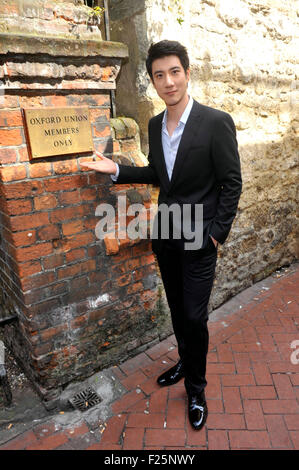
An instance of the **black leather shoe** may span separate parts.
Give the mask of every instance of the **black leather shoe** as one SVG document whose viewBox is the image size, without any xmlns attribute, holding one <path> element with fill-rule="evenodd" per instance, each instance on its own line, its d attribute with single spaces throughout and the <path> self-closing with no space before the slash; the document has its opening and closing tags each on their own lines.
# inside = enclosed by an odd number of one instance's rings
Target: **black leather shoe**
<svg viewBox="0 0 299 470">
<path fill-rule="evenodd" d="M 188 396 L 188 407 L 189 419 L 192 427 L 196 430 L 200 430 L 204 425 L 206 421 L 208 413 L 208 410 L 205 398 L 204 392 L 199 395 L 192 395 Z"/>
<path fill-rule="evenodd" d="M 176 383 L 184 377 L 184 369 L 182 361 L 180 360 L 176 365 L 158 377 L 157 381 L 160 386 L 168 386 L 172 385 Z"/>
</svg>

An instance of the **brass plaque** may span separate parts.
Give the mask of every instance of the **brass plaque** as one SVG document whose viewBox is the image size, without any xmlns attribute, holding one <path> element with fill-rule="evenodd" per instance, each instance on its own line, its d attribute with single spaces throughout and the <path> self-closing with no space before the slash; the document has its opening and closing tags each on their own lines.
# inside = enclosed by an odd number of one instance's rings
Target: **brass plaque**
<svg viewBox="0 0 299 470">
<path fill-rule="evenodd" d="M 94 150 L 92 136 L 89 111 L 89 107 L 79 107 L 57 108 L 37 108 L 23 109 L 23 114 L 25 119 L 27 139 L 31 156 L 32 159 L 37 158 L 78 153 L 91 152 Z"/>
</svg>

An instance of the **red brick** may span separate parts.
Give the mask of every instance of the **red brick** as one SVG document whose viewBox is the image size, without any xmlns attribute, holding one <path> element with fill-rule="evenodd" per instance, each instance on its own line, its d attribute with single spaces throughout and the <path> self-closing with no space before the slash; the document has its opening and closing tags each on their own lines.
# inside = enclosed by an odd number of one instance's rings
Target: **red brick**
<svg viewBox="0 0 299 470">
<path fill-rule="evenodd" d="M 23 125 L 22 115 L 20 110 L 8 110 L 4 111 L 1 111 L 0 116 L 0 127 L 18 127 Z"/>
<path fill-rule="evenodd" d="M 291 398 L 289 399 L 294 399 L 295 397 L 294 391 L 288 375 L 274 374 L 272 375 L 274 383 L 279 399 L 286 399 Z"/>
<path fill-rule="evenodd" d="M 12 244 L 17 247 L 22 246 L 31 245 L 35 243 L 36 241 L 36 231 L 34 230 L 28 230 L 30 231 L 18 232 L 12 232 L 11 235 Z"/>
<path fill-rule="evenodd" d="M 32 211 L 32 203 L 30 199 L 19 199 L 15 200 L 12 200 L 6 201 L 6 213 L 9 215 L 15 215 L 24 214 Z"/>
<path fill-rule="evenodd" d="M 20 277 L 24 277 L 32 275 L 37 273 L 41 271 L 42 269 L 40 261 L 36 260 L 30 260 L 30 261 L 23 263 L 18 264 L 17 268 L 18 274 L 19 272 Z"/>
<path fill-rule="evenodd" d="M 32 162 L 31 160 L 30 167 L 30 177 L 33 178 L 40 178 L 52 175 L 52 172 L 51 163 L 47 162 Z"/>
<path fill-rule="evenodd" d="M 267 449 L 271 448 L 271 445 L 267 431 L 253 431 L 239 430 L 237 431 L 229 431 L 229 435 L 230 443 L 232 448 L 253 449 L 251 450 L 258 449 Z"/>
<path fill-rule="evenodd" d="M 207 375 L 214 374 L 234 374 L 235 372 L 235 365 L 232 363 L 219 363 L 221 364 L 213 363 L 208 363 L 207 366 Z"/>
<path fill-rule="evenodd" d="M 42 181 L 36 181 L 28 180 L 30 181 L 25 181 L 13 183 L 2 185 L 1 189 L 5 198 L 8 199 L 14 199 L 22 197 L 34 196 L 34 195 L 42 193 L 44 190 Z"/>
<path fill-rule="evenodd" d="M 219 361 L 219 362 L 223 363 L 228 362 L 234 362 L 234 360 L 232 352 L 232 346 L 229 344 L 221 344 L 217 346 L 217 350 Z"/>
<path fill-rule="evenodd" d="M 55 449 L 68 441 L 68 438 L 66 433 L 56 433 L 52 435 L 39 440 L 35 443 L 26 447 L 26 450 L 51 450 Z"/>
<path fill-rule="evenodd" d="M 14 250 L 15 255 L 15 259 L 19 262 L 29 261 L 34 259 L 38 259 L 42 256 L 46 256 L 52 253 L 53 249 L 53 247 L 51 243 L 43 243 L 27 247 L 19 247 Z"/>
<path fill-rule="evenodd" d="M 248 429 L 252 429 L 257 430 L 266 429 L 266 427 L 262 408 L 260 402 L 257 400 L 244 400 L 243 403 L 244 410 L 246 423 Z"/>
<path fill-rule="evenodd" d="M 127 423 L 126 427 L 129 428 L 157 428 L 159 429 L 163 428 L 164 424 L 164 413 L 160 412 L 162 413 L 151 413 L 147 414 L 143 413 L 135 413 L 129 414 Z"/>
<path fill-rule="evenodd" d="M 223 386 L 228 387 L 246 385 L 255 385 L 255 381 L 253 375 L 249 374 L 237 374 L 235 375 L 224 375 L 221 377 L 222 383 Z"/>
<path fill-rule="evenodd" d="M 13 166 L 7 166 L 0 169 L 1 180 L 4 182 L 8 182 L 17 180 L 21 180 L 26 178 L 26 167 L 23 165 L 15 165 Z"/>
<path fill-rule="evenodd" d="M 62 224 L 62 230 L 64 235 L 71 235 L 75 233 L 81 232 L 85 230 L 84 223 L 84 221 L 80 219 L 74 221 Z"/>
<path fill-rule="evenodd" d="M 297 450 L 299 449 L 299 431 L 290 431 L 290 436 L 293 443 L 294 448 Z"/>
<path fill-rule="evenodd" d="M 108 236 L 105 236 L 104 239 L 105 246 L 107 255 L 113 255 L 118 253 L 119 251 L 119 246 L 118 241 L 116 238 Z"/>
<path fill-rule="evenodd" d="M 74 188 L 78 188 L 82 187 L 87 186 L 88 181 L 86 175 L 77 174 L 79 175 L 76 175 L 51 178 L 44 181 L 45 190 L 50 192 L 59 191 L 73 190 Z"/>
<path fill-rule="evenodd" d="M 265 364 L 259 364 L 253 363 L 253 366 L 252 366 L 255 379 L 257 385 L 273 385 L 272 379 L 268 366 Z"/>
<path fill-rule="evenodd" d="M 23 146 L 25 147 L 20 147 L 18 148 L 19 160 L 21 162 L 25 162 L 29 161 L 29 156 L 27 146 Z"/>
<path fill-rule="evenodd" d="M 96 270 L 96 264 L 95 260 L 88 260 L 86 261 L 80 262 L 73 265 L 64 267 L 58 270 L 58 279 L 62 279 L 75 276 L 76 275 L 85 273 Z"/>
<path fill-rule="evenodd" d="M 185 411 L 185 400 L 170 400 L 172 401 L 168 401 L 167 411 L 166 420 L 165 418 L 167 429 L 172 428 L 179 428 L 181 429 L 185 427 L 186 412 Z"/>
<path fill-rule="evenodd" d="M 46 225 L 46 226 L 39 229 L 37 231 L 38 238 L 43 241 L 47 241 L 60 238 L 60 234 L 58 225 L 50 224 L 52 225 Z"/>
<path fill-rule="evenodd" d="M 240 395 L 240 391 L 238 387 L 223 387 L 222 391 L 225 410 L 226 413 L 243 413 L 243 409 Z"/>
<path fill-rule="evenodd" d="M 73 207 L 69 207 L 53 210 L 50 214 L 50 219 L 52 223 L 66 221 L 64 220 L 69 220 L 75 218 L 77 218 L 84 215 L 84 210 L 85 210 L 83 206 L 71 206 Z"/>
<path fill-rule="evenodd" d="M 96 199 L 96 189 L 94 188 L 82 188 L 80 192 L 80 194 L 82 201 L 91 201 Z"/>
<path fill-rule="evenodd" d="M 124 427 L 126 419 L 127 419 L 126 415 L 121 415 L 119 416 L 117 415 L 110 418 L 104 431 L 101 438 L 101 444 L 118 444 L 120 441 Z"/>
<path fill-rule="evenodd" d="M 35 275 L 31 277 L 21 279 L 20 283 L 23 290 L 24 291 L 28 291 L 26 290 L 32 289 L 43 286 L 45 286 L 55 281 L 55 273 L 53 272 L 49 272 L 47 273 L 41 273 L 37 275 Z"/>
<path fill-rule="evenodd" d="M 261 400 L 262 407 L 265 414 L 299 414 L 299 406 L 296 400 L 288 399 L 286 400 Z"/>
<path fill-rule="evenodd" d="M 229 449 L 229 446 L 228 435 L 226 431 L 218 430 L 208 430 L 208 449 L 211 450 L 225 450 Z"/>
<path fill-rule="evenodd" d="M 34 198 L 34 206 L 36 211 L 43 210 L 52 209 L 57 206 L 57 202 L 55 196 L 51 194 L 46 194 L 48 195 L 39 196 Z"/>
<path fill-rule="evenodd" d="M 265 419 L 267 426 L 267 428 L 271 442 L 272 446 L 277 448 L 281 447 L 282 448 L 292 448 L 292 444 L 289 435 L 288 431 L 285 424 L 282 416 L 278 415 L 265 415 Z"/>
<path fill-rule="evenodd" d="M 299 420 L 297 415 L 284 415 L 284 419 L 286 423 L 287 428 L 290 430 L 299 430 Z"/>
<path fill-rule="evenodd" d="M 139 393 L 136 392 L 136 390 L 134 390 L 124 395 L 121 399 L 117 401 L 112 405 L 112 409 L 114 413 L 119 413 L 125 410 L 131 406 L 144 398 L 144 396 L 143 392 Z"/>
<path fill-rule="evenodd" d="M 54 254 L 52 255 L 47 257 L 42 260 L 43 265 L 45 270 L 52 269 L 56 267 L 61 266 L 64 264 L 64 259 L 63 254 Z"/>
<path fill-rule="evenodd" d="M 240 389 L 242 398 L 249 399 L 275 399 L 276 397 L 276 392 L 274 387 L 272 386 L 241 386 Z"/>
<path fill-rule="evenodd" d="M 12 230 L 15 231 L 25 230 L 38 227 L 44 225 L 48 224 L 49 220 L 48 214 L 46 213 L 34 213 L 36 214 L 26 215 L 21 215 L 13 217 L 10 222 Z"/>
<path fill-rule="evenodd" d="M 61 161 L 53 162 L 53 169 L 55 174 L 61 174 L 74 173 L 78 171 L 77 159 L 69 160 L 69 159 Z"/>
<path fill-rule="evenodd" d="M 210 429 L 245 429 L 245 423 L 243 415 L 239 414 L 214 413 L 210 413 L 207 422 L 207 427 Z M 208 406 L 209 408 L 209 403 Z"/>
<path fill-rule="evenodd" d="M 15 163 L 17 162 L 17 153 L 15 149 L 3 148 L 1 148 L 0 151 L 0 164 L 4 164 Z"/>
<path fill-rule="evenodd" d="M 22 134 L 20 129 L 0 129 L 0 141 L 3 146 L 17 146 L 22 144 L 23 143 L 23 139 Z"/>
<path fill-rule="evenodd" d="M 76 260 L 83 260 L 86 256 L 85 251 L 82 247 L 81 249 L 77 249 L 73 250 L 70 251 L 65 254 L 66 259 L 66 263 L 69 263 Z"/>
<path fill-rule="evenodd" d="M 163 411 L 166 410 L 168 392 L 167 388 L 163 388 L 151 394 L 150 398 L 149 407 L 149 412 L 152 413 L 160 413 L 163 409 Z"/>
<path fill-rule="evenodd" d="M 145 446 L 160 445 L 160 447 L 162 442 L 164 446 L 184 446 L 186 438 L 185 431 L 184 429 L 162 429 L 158 432 L 153 429 L 146 429 L 145 438 Z"/>
<path fill-rule="evenodd" d="M 206 397 L 210 399 L 221 399 L 222 397 L 221 381 L 219 376 L 217 375 L 212 375 L 208 377 L 208 382 L 206 390 Z M 222 379 L 225 377 L 232 377 L 230 376 L 223 376 Z"/>
<path fill-rule="evenodd" d="M 63 251 L 65 251 L 69 250 L 83 246 L 87 246 L 94 241 L 95 237 L 93 233 L 91 232 L 85 232 L 80 234 L 76 234 L 72 236 L 66 237 L 66 238 L 62 240 L 62 242 L 60 246 Z"/>
<path fill-rule="evenodd" d="M 127 427 L 125 431 L 123 434 L 123 450 L 141 450 L 143 449 L 144 429 L 128 428 Z"/>
<path fill-rule="evenodd" d="M 80 195 L 78 190 L 74 190 L 76 191 L 65 191 L 61 193 L 58 194 L 58 197 L 60 205 L 65 205 L 76 204 L 80 202 Z"/>
</svg>

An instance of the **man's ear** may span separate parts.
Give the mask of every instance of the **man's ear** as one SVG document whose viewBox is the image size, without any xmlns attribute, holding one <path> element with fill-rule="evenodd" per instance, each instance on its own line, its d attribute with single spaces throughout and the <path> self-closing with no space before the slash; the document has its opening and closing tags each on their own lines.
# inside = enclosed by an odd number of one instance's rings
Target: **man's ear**
<svg viewBox="0 0 299 470">
<path fill-rule="evenodd" d="M 188 82 L 190 79 L 190 68 L 188 67 L 186 71 L 186 75 Z"/>
</svg>

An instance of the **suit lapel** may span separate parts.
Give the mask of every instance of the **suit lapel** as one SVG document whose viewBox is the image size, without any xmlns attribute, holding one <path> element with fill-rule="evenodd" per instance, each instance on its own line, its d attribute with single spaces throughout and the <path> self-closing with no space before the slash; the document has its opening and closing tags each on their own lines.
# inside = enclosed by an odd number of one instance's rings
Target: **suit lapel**
<svg viewBox="0 0 299 470">
<path fill-rule="evenodd" d="M 180 173 L 185 158 L 186 158 L 194 136 L 198 129 L 198 119 L 194 119 L 200 115 L 200 104 L 194 101 L 192 108 L 184 129 L 179 146 L 177 153 L 172 175 L 170 182 L 170 188 L 172 187 Z"/>
<path fill-rule="evenodd" d="M 165 187 L 168 189 L 170 182 L 167 171 L 164 154 L 162 142 L 162 127 L 163 113 L 161 113 L 156 119 L 154 123 L 155 128 L 153 130 L 154 139 L 152 143 L 152 150 L 153 156 L 155 160 L 155 165 L 158 172 Z"/>
</svg>

